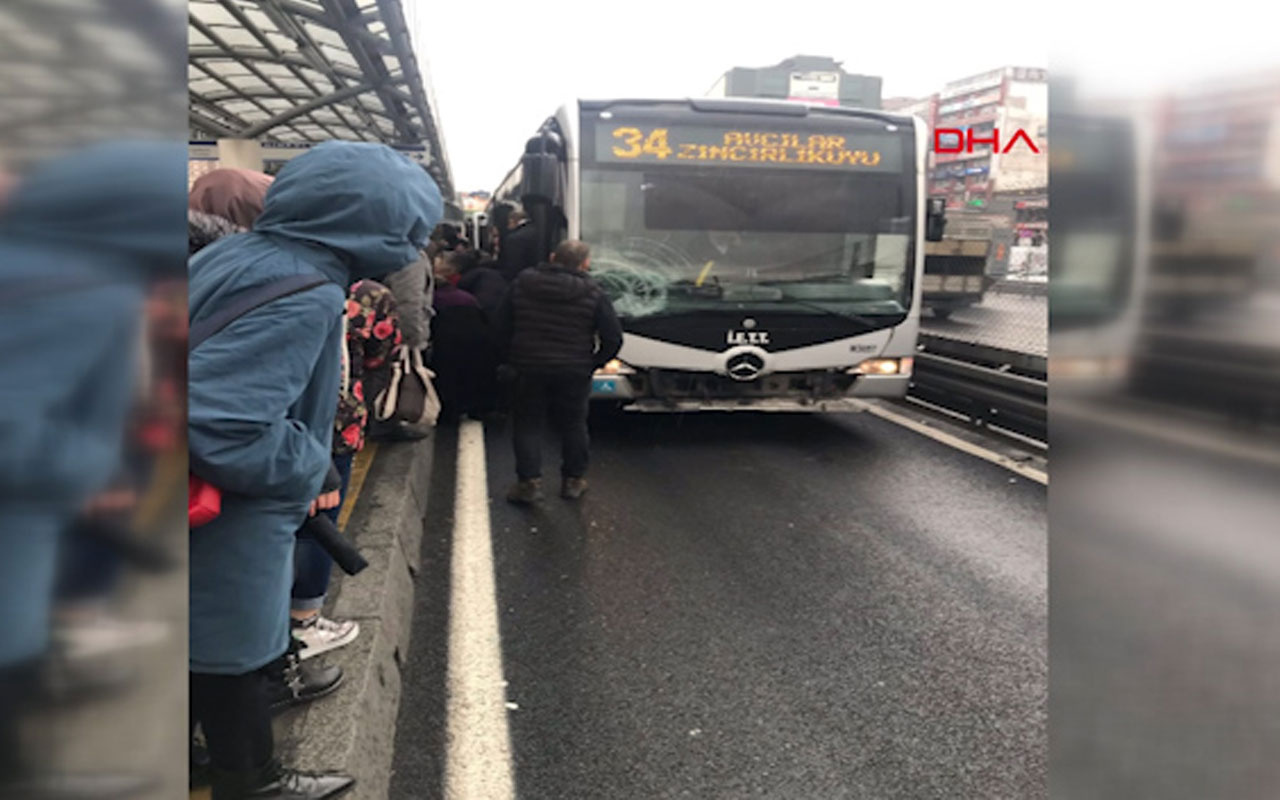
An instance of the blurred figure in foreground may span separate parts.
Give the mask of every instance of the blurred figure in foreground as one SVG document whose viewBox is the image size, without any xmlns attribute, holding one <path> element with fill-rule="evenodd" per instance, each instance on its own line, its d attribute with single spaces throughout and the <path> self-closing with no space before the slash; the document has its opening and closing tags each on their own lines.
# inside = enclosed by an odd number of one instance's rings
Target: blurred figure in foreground
<svg viewBox="0 0 1280 800">
<path fill-rule="evenodd" d="M 49 644 L 51 607 L 60 539 L 71 525 L 92 528 L 102 512 L 116 510 L 115 499 L 102 495 L 121 467 L 126 418 L 134 395 L 137 348 L 148 282 L 160 277 L 180 275 L 183 259 L 180 226 L 186 155 L 181 145 L 114 142 L 46 163 L 11 189 L 0 224 L 0 353 L 0 494 L 0 606 L 6 609 L 6 624 L 0 631 L 0 797 L 64 797 L 74 787 L 84 796 L 118 796 L 138 790 L 127 777 L 49 775 L 24 756 L 18 742 L 18 715 L 39 695 L 39 666 Z"/>
</svg>

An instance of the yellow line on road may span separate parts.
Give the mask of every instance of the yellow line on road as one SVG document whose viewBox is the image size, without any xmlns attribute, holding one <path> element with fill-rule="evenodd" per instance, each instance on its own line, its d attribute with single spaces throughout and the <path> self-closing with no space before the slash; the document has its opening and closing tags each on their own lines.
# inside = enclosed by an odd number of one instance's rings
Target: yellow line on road
<svg viewBox="0 0 1280 800">
<path fill-rule="evenodd" d="M 364 448 L 356 454 L 354 459 L 346 497 L 339 515 L 338 524 L 339 530 L 345 530 L 348 521 L 355 506 L 376 453 L 378 445 L 376 442 L 367 442 Z"/>
</svg>

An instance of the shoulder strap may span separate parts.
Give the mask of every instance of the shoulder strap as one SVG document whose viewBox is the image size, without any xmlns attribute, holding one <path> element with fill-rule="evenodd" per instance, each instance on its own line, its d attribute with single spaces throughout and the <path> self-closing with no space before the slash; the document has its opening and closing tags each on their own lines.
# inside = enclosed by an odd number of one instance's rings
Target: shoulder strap
<svg viewBox="0 0 1280 800">
<path fill-rule="evenodd" d="M 312 275 L 295 275 L 245 290 L 234 296 L 228 306 L 191 325 L 189 332 L 188 345 L 189 352 L 194 350 L 203 342 L 237 319 L 254 310 L 275 300 L 331 282 L 329 279 Z"/>
</svg>

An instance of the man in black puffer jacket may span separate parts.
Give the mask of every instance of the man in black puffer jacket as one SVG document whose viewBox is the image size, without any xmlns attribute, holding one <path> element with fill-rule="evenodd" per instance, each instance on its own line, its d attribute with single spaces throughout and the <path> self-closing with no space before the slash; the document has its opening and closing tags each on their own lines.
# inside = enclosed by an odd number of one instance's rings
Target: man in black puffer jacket
<svg viewBox="0 0 1280 800">
<path fill-rule="evenodd" d="M 622 329 L 607 294 L 587 275 L 591 255 L 585 242 L 567 239 L 555 249 L 550 262 L 522 271 L 501 304 L 497 318 L 499 337 L 505 348 L 505 362 L 516 370 L 513 430 L 518 482 L 507 492 L 510 502 L 529 504 L 541 499 L 541 450 L 544 419 L 549 415 L 563 437 L 562 497 L 577 500 L 586 490 L 585 475 L 589 458 L 587 418 L 592 373 L 616 356 L 622 345 Z"/>
</svg>

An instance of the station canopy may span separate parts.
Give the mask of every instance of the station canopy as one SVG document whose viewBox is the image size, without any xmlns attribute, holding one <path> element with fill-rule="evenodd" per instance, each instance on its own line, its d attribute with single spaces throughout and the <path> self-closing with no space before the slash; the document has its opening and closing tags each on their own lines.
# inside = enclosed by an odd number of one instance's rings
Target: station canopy
<svg viewBox="0 0 1280 800">
<path fill-rule="evenodd" d="M 182 110 L 186 104 L 181 67 L 187 44 L 181 15 L 186 6 L 173 0 L 6 0 L 0 3 L 0 160 L 7 169 L 18 169 L 69 150 L 106 140 L 144 138 L 178 139 L 183 135 Z"/>
<path fill-rule="evenodd" d="M 424 148 L 420 159 L 449 198 L 454 190 L 433 95 L 416 58 L 400 0 L 191 0 L 189 7 L 188 79 L 191 138 L 257 139 L 265 144 L 302 145 L 335 139 L 378 142 L 403 148 Z"/>
</svg>

